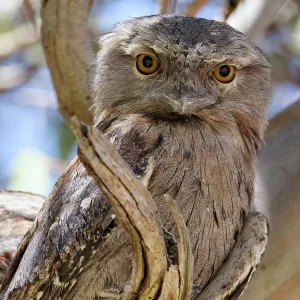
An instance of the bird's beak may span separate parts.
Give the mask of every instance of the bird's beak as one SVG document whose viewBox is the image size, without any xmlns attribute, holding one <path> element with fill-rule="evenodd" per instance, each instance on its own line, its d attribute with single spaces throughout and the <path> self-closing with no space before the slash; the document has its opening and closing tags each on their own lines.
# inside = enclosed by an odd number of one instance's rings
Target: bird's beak
<svg viewBox="0 0 300 300">
<path fill-rule="evenodd" d="M 195 89 L 188 87 L 185 85 L 179 88 L 174 90 L 170 93 L 165 96 L 168 103 L 176 113 L 183 115 L 191 115 L 196 111 L 200 109 L 208 106 L 214 104 L 215 100 L 207 91 L 207 89 L 203 88 Z"/>
</svg>

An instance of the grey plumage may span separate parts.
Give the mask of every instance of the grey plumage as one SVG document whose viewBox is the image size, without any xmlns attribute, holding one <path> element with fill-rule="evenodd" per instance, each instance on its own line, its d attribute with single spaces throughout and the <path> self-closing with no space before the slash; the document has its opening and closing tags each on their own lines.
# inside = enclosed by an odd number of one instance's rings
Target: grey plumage
<svg viewBox="0 0 300 300">
<path fill-rule="evenodd" d="M 101 39 L 93 85 L 95 97 L 95 126 L 105 133 L 137 176 L 147 185 L 157 205 L 158 213 L 166 231 L 173 233 L 173 223 L 162 197 L 166 192 L 176 200 L 188 227 L 194 255 L 194 284 L 203 289 L 225 260 L 232 248 L 249 212 L 253 191 L 253 164 L 262 140 L 266 124 L 265 113 L 270 90 L 270 67 L 260 50 L 244 35 L 224 23 L 180 16 L 151 16 L 131 20 L 118 25 L 114 31 Z M 3 286 L 3 299 L 25 299 L 29 296 L 41 299 L 89 299 L 117 297 L 126 282 L 130 280 L 132 257 L 128 239 L 113 217 L 109 204 L 76 158 L 58 182 L 42 209 L 37 221 L 19 248 L 17 258 Z M 158 56 L 160 68 L 152 75 L 141 75 L 136 68 L 136 56 L 141 53 L 149 53 Z M 220 83 L 213 77 L 213 71 L 220 63 L 229 64 L 236 66 L 236 76 L 229 84 Z"/>
</svg>

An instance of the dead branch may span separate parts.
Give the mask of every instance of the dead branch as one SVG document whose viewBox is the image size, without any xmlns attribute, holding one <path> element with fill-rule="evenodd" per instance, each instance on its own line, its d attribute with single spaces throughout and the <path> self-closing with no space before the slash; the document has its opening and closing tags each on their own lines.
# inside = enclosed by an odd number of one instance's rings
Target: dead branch
<svg viewBox="0 0 300 300">
<path fill-rule="evenodd" d="M 168 299 L 170 295 L 179 300 L 188 299 L 192 288 L 192 278 L 193 272 L 192 257 L 189 238 L 186 226 L 182 217 L 173 199 L 169 196 L 165 196 L 175 222 L 178 234 L 178 252 L 179 262 L 178 266 L 171 266 L 167 271 L 167 252 L 160 223 L 156 220 L 156 208 L 151 195 L 143 185 L 134 175 L 130 168 L 124 161 L 118 152 L 114 151 L 110 143 L 105 136 L 101 134 L 98 130 L 91 127 L 87 127 L 87 135 L 83 135 L 76 117 L 72 117 L 70 121 L 70 126 L 74 133 L 79 145 L 80 151 L 79 157 L 111 203 L 119 221 L 131 236 L 133 250 L 135 255 L 135 274 L 130 286 L 126 288 L 126 292 L 122 299 L 134 299 L 136 295 L 139 295 L 139 299 L 153 299 L 162 288 L 160 299 Z M 142 281 L 145 283 L 141 286 Z"/>
<path fill-rule="evenodd" d="M 187 16 L 195 16 L 201 8 L 204 5 L 209 1 L 207 0 L 194 0 L 188 5 L 184 13 L 183 14 Z"/>
<path fill-rule="evenodd" d="M 165 195 L 165 199 L 170 208 L 172 217 L 174 219 L 178 237 L 178 271 L 176 266 L 171 266 L 168 272 L 170 274 L 166 274 L 162 289 L 162 293 L 160 297 L 161 300 L 170 298 L 163 296 L 166 295 L 167 297 L 169 291 L 178 291 L 179 293 L 178 297 L 174 297 L 170 299 L 178 299 L 182 300 L 189 299 L 190 294 L 192 289 L 193 271 L 193 258 L 190 245 L 190 241 L 188 232 L 186 227 L 185 222 L 175 202 L 169 195 Z M 174 288 L 175 283 L 179 283 L 179 290 Z M 170 285 L 170 288 L 165 288 L 166 285 Z M 177 278 L 173 278 L 174 275 Z"/>
</svg>

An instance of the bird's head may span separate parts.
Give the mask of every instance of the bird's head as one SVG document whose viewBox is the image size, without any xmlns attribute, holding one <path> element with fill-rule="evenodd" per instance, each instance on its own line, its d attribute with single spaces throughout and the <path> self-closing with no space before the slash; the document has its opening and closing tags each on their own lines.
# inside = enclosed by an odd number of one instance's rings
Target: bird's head
<svg viewBox="0 0 300 300">
<path fill-rule="evenodd" d="M 186 120 L 204 118 L 207 112 L 211 114 L 222 111 L 229 114 L 244 113 L 251 118 L 264 117 L 270 92 L 270 66 L 263 54 L 250 39 L 225 23 L 203 19 L 181 16 L 157 16 L 143 17 L 120 23 L 113 32 L 100 39 L 100 49 L 97 59 L 96 75 L 94 82 L 96 121 L 104 117 L 118 118 L 130 114 L 140 114 L 173 120 L 184 118 Z"/>
</svg>

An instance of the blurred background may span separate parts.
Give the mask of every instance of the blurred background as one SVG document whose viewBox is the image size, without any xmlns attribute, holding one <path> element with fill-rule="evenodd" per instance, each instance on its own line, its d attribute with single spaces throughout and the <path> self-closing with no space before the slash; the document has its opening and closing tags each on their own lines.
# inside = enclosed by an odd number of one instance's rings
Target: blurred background
<svg viewBox="0 0 300 300">
<path fill-rule="evenodd" d="M 56 97 L 39 39 L 40 15 L 40 0 L 16 0 L 10 1 L 0 0 L 0 189 L 6 189 L 47 195 L 68 163 L 76 154 L 76 146 L 73 136 L 57 110 Z M 156 0 L 94 0 L 90 21 L 91 42 L 95 43 L 100 36 L 110 31 L 117 22 L 134 17 L 160 13 L 168 10 L 172 12 L 222 21 L 226 22 L 249 35 L 264 52 L 273 66 L 273 94 L 270 100 L 269 111 L 269 118 L 273 118 L 300 99 L 300 0 L 197 0 L 193 1 L 179 0 L 160 1 Z M 261 275 L 256 276 L 253 284 L 245 296 L 246 299 L 284 299 L 287 291 L 292 289 L 290 284 L 274 296 L 274 291 L 280 289 L 281 284 L 287 281 L 296 272 L 300 267 L 300 226 L 299 221 L 290 225 L 287 220 L 300 219 L 295 201 L 291 201 L 290 211 L 280 223 L 275 217 L 283 210 L 285 197 L 274 210 L 269 202 L 258 203 L 258 207 L 266 214 L 276 230 L 276 224 L 288 231 L 282 231 L 282 237 L 289 236 L 289 240 L 285 243 L 284 253 L 279 251 L 271 260 L 274 267 L 274 261 L 282 261 L 282 265 L 277 264 L 273 273 L 288 266 L 276 285 L 271 275 L 262 271 L 271 269 L 267 260 L 261 266 Z M 260 174 L 266 177 L 278 167 L 272 160 L 282 161 L 282 171 L 276 182 L 284 182 L 287 175 L 288 158 L 294 158 L 288 164 L 294 167 L 292 176 L 300 176 L 300 166 L 295 158 L 295 152 L 300 153 L 299 133 L 293 135 L 290 130 L 282 131 L 273 144 L 273 152 L 262 151 L 263 161 Z M 293 151 L 289 148 L 285 151 L 286 161 L 281 152 L 276 152 L 282 144 L 287 145 L 288 141 L 293 144 Z M 295 241 L 297 236 L 298 242 L 294 244 L 294 256 L 289 256 L 288 263 L 283 258 L 291 249 L 291 241 Z M 300 283 L 292 286 L 298 286 L 298 290 L 286 299 L 300 299 Z M 292 106 L 291 112 L 296 120 L 300 121 L 299 104 L 297 112 Z M 269 249 L 283 247 L 281 239 L 279 244 L 274 243 Z M 282 194 L 283 188 L 279 189 L 271 188 L 276 195 Z M 261 292 L 262 280 L 266 293 Z M 300 271 L 295 280 L 300 281 Z M 285 121 L 290 119 L 290 114 L 285 117 Z M 299 193 L 296 200 L 300 203 Z"/>
</svg>

